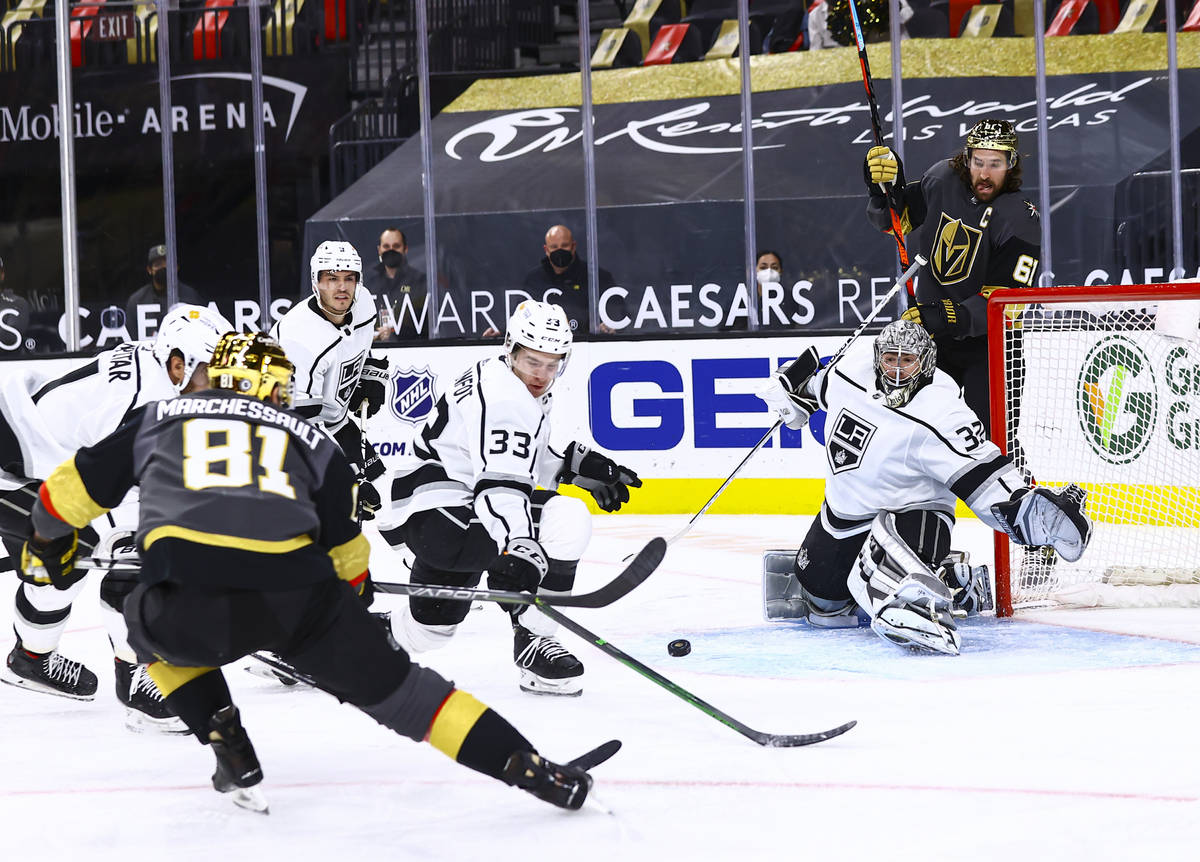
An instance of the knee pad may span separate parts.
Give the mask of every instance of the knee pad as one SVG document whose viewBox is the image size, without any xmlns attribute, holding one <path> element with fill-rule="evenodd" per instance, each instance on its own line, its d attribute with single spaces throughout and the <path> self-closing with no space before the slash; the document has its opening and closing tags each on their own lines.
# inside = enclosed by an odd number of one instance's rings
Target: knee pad
<svg viewBox="0 0 1200 862">
<path fill-rule="evenodd" d="M 414 663 L 400 685 L 380 703 L 361 707 L 362 710 L 382 725 L 417 742 L 423 741 L 443 704 L 455 689 L 453 684 L 434 671 Z"/>
<path fill-rule="evenodd" d="M 427 598 L 414 596 L 409 599 L 409 608 L 413 620 L 427 626 L 454 626 L 461 622 L 470 610 L 470 602 L 461 600 Z M 447 572 L 435 569 L 418 559 L 414 559 L 410 579 L 410 583 L 452 587 L 471 586 L 478 582 L 479 574 L 469 575 L 462 573 Z"/>
<path fill-rule="evenodd" d="M 119 572 L 109 571 L 104 576 L 100 585 L 100 598 L 102 603 L 108 607 L 118 612 L 122 612 L 126 598 L 138 584 L 138 572 Z"/>
<path fill-rule="evenodd" d="M 550 559 L 575 562 L 580 559 L 591 537 L 592 519 L 586 505 L 580 499 L 555 494 L 543 504 L 538 524 L 538 541 Z"/>
</svg>

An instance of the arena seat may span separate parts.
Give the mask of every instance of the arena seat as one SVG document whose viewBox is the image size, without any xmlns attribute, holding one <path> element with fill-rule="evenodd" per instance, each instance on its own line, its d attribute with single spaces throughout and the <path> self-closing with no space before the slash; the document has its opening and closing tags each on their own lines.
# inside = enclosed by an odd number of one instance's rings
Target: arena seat
<svg viewBox="0 0 1200 862">
<path fill-rule="evenodd" d="M 1113 31 L 1121 33 L 1130 32 L 1143 32 L 1149 24 L 1158 4 L 1158 0 L 1130 0 L 1124 14 Z"/>
<path fill-rule="evenodd" d="M 739 42 L 739 23 L 737 19 L 728 19 L 723 21 L 703 59 L 707 60 L 722 59 L 728 59 L 737 55 L 740 47 Z M 762 53 L 761 48 L 763 42 L 763 35 L 756 22 L 752 18 L 748 23 L 748 35 L 751 48 L 749 53 L 754 54 Z"/>
<path fill-rule="evenodd" d="M 984 38 L 1013 36 L 1012 10 L 998 3 L 980 3 L 970 9 L 960 31 L 959 38 Z"/>
<path fill-rule="evenodd" d="M 71 9 L 70 16 L 73 20 L 69 26 L 69 35 L 72 67 L 79 67 L 83 65 L 84 59 L 84 41 L 90 33 L 96 22 L 96 15 L 104 5 L 105 0 L 88 0 L 75 6 Z"/>
<path fill-rule="evenodd" d="M 205 10 L 193 28 L 192 37 L 193 58 L 197 60 L 221 58 L 221 32 L 227 21 L 235 0 L 204 0 Z"/>
<path fill-rule="evenodd" d="M 643 58 L 639 39 L 626 26 L 617 28 L 607 28 L 602 31 L 591 59 L 591 68 L 626 68 L 640 65 Z"/>
<path fill-rule="evenodd" d="M 1195 4 L 1183 25 L 1181 26 L 1180 30 L 1190 32 L 1200 31 L 1200 0 L 1196 0 Z"/>
<path fill-rule="evenodd" d="M 639 38 L 641 52 L 648 55 L 650 46 L 660 27 L 666 24 L 679 22 L 682 12 L 679 0 L 637 0 L 623 22 L 624 26 L 628 28 Z"/>
<path fill-rule="evenodd" d="M 701 57 L 703 49 L 698 30 L 691 25 L 682 23 L 665 25 L 660 28 L 643 61 L 643 66 L 661 65 L 694 61 Z"/>
</svg>

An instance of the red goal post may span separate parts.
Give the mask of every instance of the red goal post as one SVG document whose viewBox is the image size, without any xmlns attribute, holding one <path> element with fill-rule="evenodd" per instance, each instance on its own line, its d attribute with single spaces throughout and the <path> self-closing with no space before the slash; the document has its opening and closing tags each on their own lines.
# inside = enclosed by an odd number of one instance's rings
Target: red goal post
<svg viewBox="0 0 1200 862">
<path fill-rule="evenodd" d="M 1049 553 L 1012 545 L 1002 533 L 995 538 L 997 615 L 1008 616 L 1019 608 L 1200 606 L 1200 358 L 1200 283 L 1038 288 L 993 291 L 988 300 L 989 375 L 992 438 L 1032 482 L 1057 488 L 1074 481 L 1088 490 L 1088 511 L 1095 525 L 1091 546 L 1078 562 L 1071 565 Z"/>
</svg>

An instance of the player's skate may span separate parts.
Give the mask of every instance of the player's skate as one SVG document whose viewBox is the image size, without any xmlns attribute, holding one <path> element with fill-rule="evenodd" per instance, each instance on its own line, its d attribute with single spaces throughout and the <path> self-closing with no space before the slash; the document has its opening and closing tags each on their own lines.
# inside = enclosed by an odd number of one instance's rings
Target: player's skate
<svg viewBox="0 0 1200 862">
<path fill-rule="evenodd" d="M 93 700 L 97 691 L 98 681 L 96 675 L 79 662 L 66 658 L 56 651 L 41 654 L 28 651 L 19 640 L 7 657 L 4 674 L 0 679 L 7 683 L 33 691 L 85 701 Z"/>
<path fill-rule="evenodd" d="M 530 793 L 540 799 L 561 808 L 576 810 L 582 807 L 592 785 L 592 778 L 584 769 L 568 765 L 558 765 L 533 752 L 515 752 L 508 759 L 503 774 L 504 781 Z"/>
<path fill-rule="evenodd" d="M 253 660 L 245 669 L 248 673 L 261 678 L 271 680 L 289 688 L 297 686 L 308 688 L 307 684 L 295 677 L 264 663 Z M 284 661 L 276 654 L 267 652 L 265 654 L 284 667 L 291 667 L 288 663 Z"/>
<path fill-rule="evenodd" d="M 581 678 L 584 671 L 583 664 L 554 638 L 533 633 L 517 623 L 514 627 L 514 661 L 520 670 L 520 689 L 536 694 L 567 696 L 578 696 L 582 694 Z"/>
<path fill-rule="evenodd" d="M 147 672 L 146 666 L 127 662 L 114 657 L 117 699 L 125 706 L 125 727 L 131 731 L 170 734 L 186 734 L 190 731 L 183 722 L 168 709 L 160 692 Z"/>
<path fill-rule="evenodd" d="M 239 712 L 235 706 L 230 705 L 215 712 L 210 720 L 209 742 L 217 761 L 217 767 L 212 777 L 213 787 L 220 792 L 232 794 L 231 798 L 238 806 L 260 813 L 268 813 L 268 805 L 265 797 L 257 786 L 263 779 L 261 767 L 248 735 L 241 724 Z"/>
<path fill-rule="evenodd" d="M 922 574 L 913 574 L 903 579 L 892 594 L 883 601 L 872 622 L 872 629 L 881 637 L 900 646 L 913 647 L 957 656 L 960 651 L 960 638 L 951 611 L 952 605 L 949 590 L 941 581 Z"/>
</svg>

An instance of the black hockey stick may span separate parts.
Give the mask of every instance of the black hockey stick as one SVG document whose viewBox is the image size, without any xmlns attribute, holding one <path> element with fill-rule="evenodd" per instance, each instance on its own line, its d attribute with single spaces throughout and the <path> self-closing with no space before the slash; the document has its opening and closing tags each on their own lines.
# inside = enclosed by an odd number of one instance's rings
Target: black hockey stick
<svg viewBox="0 0 1200 862">
<path fill-rule="evenodd" d="M 862 31 L 855 0 L 849 0 L 849 4 L 859 59 L 871 117 L 874 140 L 877 146 L 884 146 L 881 122 L 866 50 L 865 41 Z M 886 192 L 893 233 L 902 268 L 908 271 L 910 262 L 900 216 L 903 209 L 902 191 L 893 184 L 892 188 Z M 915 303 L 915 292 L 909 275 L 902 279 L 907 282 L 907 290 L 910 306 Z"/>
<path fill-rule="evenodd" d="M 595 634 L 547 604 L 537 603 L 538 610 L 623 664 L 720 722 L 760 745 L 768 747 L 796 747 L 814 744 L 836 737 L 848 731 L 856 725 L 856 721 L 851 721 L 829 730 L 807 734 L 773 734 L 753 729 L 668 679 L 651 668 L 620 650 L 606 639 Z"/>
<path fill-rule="evenodd" d="M 569 607 L 598 608 L 607 606 L 624 596 L 647 579 L 661 563 L 667 548 L 667 542 L 659 536 L 650 541 L 614 579 L 594 591 L 580 595 L 547 597 L 527 593 L 465 588 L 443 587 L 433 585 L 374 581 L 375 590 L 385 593 L 440 599 L 450 599 L 468 601 L 481 600 L 509 604 L 533 605 L 539 607 L 552 605 Z"/>
</svg>

